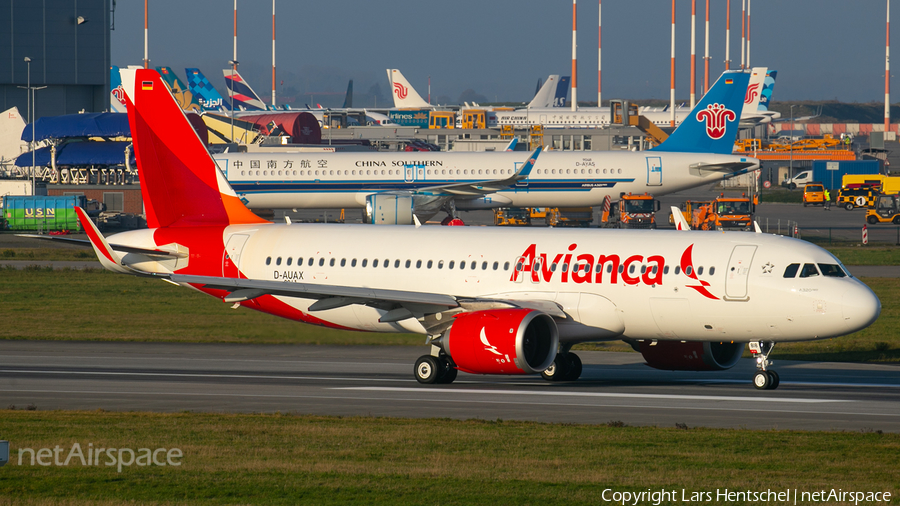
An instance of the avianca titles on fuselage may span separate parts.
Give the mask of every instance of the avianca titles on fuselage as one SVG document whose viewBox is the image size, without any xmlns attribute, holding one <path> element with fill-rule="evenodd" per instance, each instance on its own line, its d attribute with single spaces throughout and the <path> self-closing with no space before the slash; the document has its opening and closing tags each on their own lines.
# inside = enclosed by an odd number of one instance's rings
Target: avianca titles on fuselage
<svg viewBox="0 0 900 506">
<path fill-rule="evenodd" d="M 80 208 L 80 218 L 104 267 L 120 272 L 155 276 L 197 289 L 229 303 L 309 323 L 359 330 L 429 334 L 433 352 L 416 361 L 415 376 L 421 383 L 452 382 L 458 372 L 509 374 L 541 373 L 548 379 L 577 379 L 582 362 L 569 349 L 573 343 L 624 338 L 639 348 L 652 366 L 673 369 L 723 369 L 735 365 L 746 342 L 760 344 L 834 337 L 862 329 L 877 319 L 881 304 L 870 289 L 847 273 L 835 256 L 810 243 L 766 234 L 665 231 L 516 229 L 345 225 L 270 224 L 249 213 L 229 187 L 155 72 L 138 68 L 123 80 L 150 228 L 103 238 Z M 762 366 L 754 380 L 759 388 L 777 387 L 777 377 Z"/>
</svg>

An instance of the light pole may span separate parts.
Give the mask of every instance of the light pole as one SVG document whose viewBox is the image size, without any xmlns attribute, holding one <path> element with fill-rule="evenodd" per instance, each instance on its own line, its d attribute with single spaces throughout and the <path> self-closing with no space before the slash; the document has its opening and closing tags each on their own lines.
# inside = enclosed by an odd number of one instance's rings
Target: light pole
<svg viewBox="0 0 900 506">
<path fill-rule="evenodd" d="M 34 125 L 32 106 L 33 100 L 33 92 L 30 85 L 30 68 L 31 58 L 26 56 L 24 60 L 27 66 L 27 86 L 26 90 L 27 96 L 29 121 L 32 127 L 32 133 L 30 143 L 30 147 L 32 154 L 32 165 L 31 169 L 32 177 L 32 197 L 36 197 L 35 159 L 36 157 L 34 147 L 35 128 Z"/>
<path fill-rule="evenodd" d="M 27 113 L 26 118 L 32 126 L 32 133 L 29 145 L 32 155 L 32 165 L 31 169 L 32 187 L 32 197 L 36 194 L 35 158 L 36 158 L 34 146 L 35 142 L 35 128 L 34 124 L 36 115 L 34 109 L 34 91 L 38 89 L 43 89 L 47 86 L 39 87 L 31 87 L 30 82 L 30 69 L 31 57 L 25 57 L 24 60 L 27 66 L 27 86 L 23 89 L 26 89 L 27 109 Z M 19 86 L 18 88 L 24 88 Z"/>
<path fill-rule="evenodd" d="M 794 176 L 793 171 L 793 167 L 792 162 L 793 154 L 794 130 L 795 126 L 793 120 L 793 109 L 798 104 L 790 105 L 791 126 L 790 141 L 791 142 L 790 149 L 789 175 L 789 178 L 791 178 Z"/>
<path fill-rule="evenodd" d="M 231 66 L 232 69 L 231 74 L 231 80 L 229 84 L 230 88 L 231 110 L 231 140 L 234 144 L 234 118 L 235 112 L 234 89 L 234 76 L 236 68 L 239 62 L 236 60 L 229 60 L 228 62 Z"/>
</svg>

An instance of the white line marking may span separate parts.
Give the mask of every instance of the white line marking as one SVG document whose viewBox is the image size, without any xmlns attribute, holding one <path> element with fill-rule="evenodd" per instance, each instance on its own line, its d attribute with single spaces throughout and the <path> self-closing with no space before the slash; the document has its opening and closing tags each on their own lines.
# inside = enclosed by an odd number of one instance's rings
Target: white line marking
<svg viewBox="0 0 900 506">
<path fill-rule="evenodd" d="M 759 402 L 804 403 L 812 404 L 838 402 L 856 402 L 851 400 L 762 397 L 710 396 L 692 395 L 648 394 L 601 392 L 580 392 L 555 390 L 551 391 L 502 390 L 456 389 L 446 389 L 436 388 L 427 391 L 429 392 L 473 394 L 512 395 L 559 396 L 586 397 L 625 398 L 685 400 Z M 421 392 L 423 388 L 381 387 L 334 387 L 333 390 L 377 391 L 387 392 Z"/>
<path fill-rule="evenodd" d="M 235 393 L 203 393 L 141 392 L 43 390 L 12 389 L 6 390 L 0 389 L 0 392 L 13 393 L 35 393 L 88 395 L 90 394 L 133 396 L 137 395 L 150 396 L 218 397 L 241 397 L 264 398 L 340 400 L 407 402 L 485 404 L 490 405 L 514 405 L 521 406 L 520 401 L 484 400 L 466 400 L 423 398 L 400 399 L 392 398 L 303 395 L 290 395 L 249 393 L 245 394 Z M 769 408 L 755 409 L 739 407 L 732 408 L 720 407 L 707 407 L 697 406 L 689 409 L 699 411 L 746 412 L 761 413 L 789 413 L 823 415 L 832 415 L 851 418 L 861 416 L 871 416 L 900 417 L 900 413 L 877 413 L 841 411 L 837 412 L 823 411 L 775 410 Z M 607 404 L 553 403 L 544 406 L 564 406 L 602 408 L 616 408 L 662 410 L 679 410 L 685 408 L 681 406 L 664 406 Z"/>
<path fill-rule="evenodd" d="M 302 380 L 324 380 L 347 381 L 374 381 L 397 382 L 410 382 L 413 380 L 370 378 L 372 377 L 360 378 L 332 377 L 322 376 L 311 377 L 303 376 L 283 376 L 227 374 L 185 373 L 164 373 L 130 372 L 86 371 L 22 370 L 10 370 L 0 369 L 0 373 L 33 374 L 76 375 L 124 376 L 178 377 L 197 378 L 235 378 L 258 379 L 279 379 Z"/>
</svg>

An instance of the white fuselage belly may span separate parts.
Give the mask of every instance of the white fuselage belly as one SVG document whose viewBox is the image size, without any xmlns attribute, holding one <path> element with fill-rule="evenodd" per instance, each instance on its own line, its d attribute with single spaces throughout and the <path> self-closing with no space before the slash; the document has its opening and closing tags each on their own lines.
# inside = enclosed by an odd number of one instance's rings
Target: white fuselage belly
<svg viewBox="0 0 900 506">
<path fill-rule="evenodd" d="M 878 300 L 867 286 L 851 277 L 783 278 L 786 265 L 793 263 L 839 264 L 830 253 L 806 242 L 772 235 L 725 232 L 574 230 L 563 232 L 545 229 L 520 230 L 459 227 L 374 227 L 363 225 L 297 225 L 231 226 L 225 229 L 224 243 L 234 233 L 250 235 L 238 259 L 241 272 L 250 279 L 375 288 L 445 294 L 462 297 L 556 301 L 569 317 L 560 323 L 560 341 L 574 342 L 617 338 L 748 342 L 752 340 L 794 341 L 840 336 L 864 327 L 877 317 Z M 417 320 L 411 318 L 394 324 L 377 322 L 386 311 L 359 305 L 310 313 L 315 317 L 337 325 L 360 330 L 425 332 Z M 127 232 L 109 239 L 113 243 L 151 247 L 152 231 Z M 606 261 L 600 279 L 595 267 L 601 255 L 617 257 L 624 270 L 614 280 Z M 289 297 L 278 298 L 305 313 L 313 300 Z M 535 280 L 529 268 L 543 254 L 547 257 Z M 137 268 L 164 271 L 160 265 L 148 261 Z M 590 272 L 572 272 L 576 263 L 589 266 Z M 680 269 L 690 264 L 694 280 Z M 514 277 L 517 262 L 526 267 Z M 556 261 L 555 271 L 546 267 Z"/>
<path fill-rule="evenodd" d="M 366 197 L 374 193 L 395 191 L 441 194 L 440 189 L 422 190 L 444 185 L 505 179 L 513 175 L 528 158 L 525 152 L 463 153 L 426 152 L 404 153 L 238 153 L 216 155 L 216 161 L 235 191 L 250 208 L 361 208 L 366 206 Z M 756 161 L 749 157 L 707 154 L 659 152 L 585 152 L 546 152 L 541 154 L 529 177 L 512 188 L 500 190 L 492 194 L 500 197 L 501 206 L 526 207 L 599 206 L 607 195 L 614 200 L 623 192 L 665 194 L 717 181 L 733 173 L 729 171 L 697 170 L 691 166 L 737 162 Z"/>
</svg>

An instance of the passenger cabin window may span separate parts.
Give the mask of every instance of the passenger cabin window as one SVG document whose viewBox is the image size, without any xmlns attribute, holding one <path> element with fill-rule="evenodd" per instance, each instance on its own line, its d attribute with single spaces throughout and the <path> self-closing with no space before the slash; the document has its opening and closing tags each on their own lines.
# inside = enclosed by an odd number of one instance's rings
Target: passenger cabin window
<svg viewBox="0 0 900 506">
<path fill-rule="evenodd" d="M 314 257 L 313 259 L 312 257 L 308 259 L 308 263 L 307 264 L 308 266 L 312 266 L 314 263 Z"/>
<path fill-rule="evenodd" d="M 787 266 L 784 272 L 783 278 L 794 278 L 799 270 L 800 264 L 798 263 L 794 263 Z"/>
<path fill-rule="evenodd" d="M 276 260 L 276 265 L 281 265 L 282 259 L 283 258 L 279 257 Z"/>
<path fill-rule="evenodd" d="M 835 264 L 823 264 L 819 263 L 818 266 L 824 276 L 829 277 L 844 277 L 847 275 L 840 266 Z"/>
<path fill-rule="evenodd" d="M 815 264 L 804 264 L 802 268 L 800 273 L 800 277 L 803 278 L 814 276 L 818 276 L 819 274 L 818 270 Z"/>
<path fill-rule="evenodd" d="M 319 266 L 324 266 L 324 262 L 325 260 L 324 258 L 320 258 L 319 261 Z"/>
<path fill-rule="evenodd" d="M 286 265 L 289 266 L 292 264 L 292 258 L 290 257 L 289 256 L 286 260 Z"/>
<path fill-rule="evenodd" d="M 378 259 L 374 259 L 372 265 L 374 267 L 378 267 L 379 261 Z"/>
<path fill-rule="evenodd" d="M 270 265 L 271 263 L 271 257 L 267 257 L 266 261 L 265 262 L 266 265 Z"/>
</svg>

